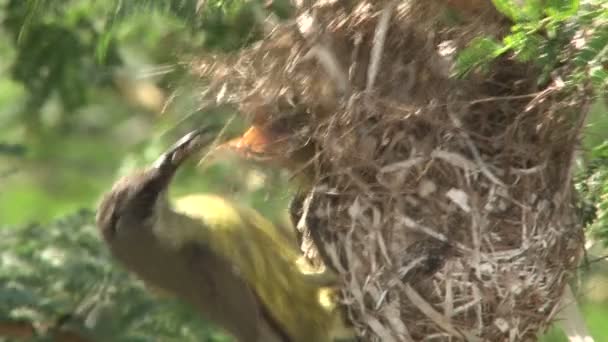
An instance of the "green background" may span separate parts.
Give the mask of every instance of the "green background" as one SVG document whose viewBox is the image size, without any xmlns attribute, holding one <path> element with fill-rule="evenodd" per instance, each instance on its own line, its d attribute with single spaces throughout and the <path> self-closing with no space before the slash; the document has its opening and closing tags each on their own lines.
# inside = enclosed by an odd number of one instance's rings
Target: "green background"
<svg viewBox="0 0 608 342">
<path fill-rule="evenodd" d="M 230 109 L 220 108 L 213 111 L 200 111 L 199 98 L 205 84 L 191 74 L 187 61 L 198 55 L 216 51 L 232 51 L 252 42 L 258 37 L 251 8 L 242 1 L 111 1 L 81 0 L 45 1 L 0 0 L 0 322 L 26 321 L 44 326 L 62 320 L 63 324 L 97 340 L 128 341 L 221 341 L 226 339 L 182 304 L 150 295 L 137 280 L 125 273 L 108 255 L 93 225 L 94 209 L 101 195 L 117 177 L 152 160 L 171 143 L 188 131 L 203 124 L 227 124 L 226 135 L 231 136 L 243 129 L 244 123 Z M 227 158 L 206 161 L 202 170 L 191 166 L 181 173 L 173 191 L 175 195 L 195 191 L 216 192 L 253 206 L 275 221 L 285 220 L 290 193 L 283 173 Z M 605 253 L 602 241 L 607 219 L 601 213 L 608 187 L 608 115 L 601 99 L 593 107 L 580 164 L 579 188 L 593 213 L 587 223 L 599 241 L 590 251 L 590 260 Z M 597 261 L 581 269 L 582 308 L 596 341 L 608 341 L 608 261 Z M 289 6 L 275 1 L 270 9 L 281 17 L 289 15 Z M 562 333 L 554 329 L 545 337 L 544 341 L 566 341 Z M 38 339 L 46 339 L 43 329 Z"/>
</svg>

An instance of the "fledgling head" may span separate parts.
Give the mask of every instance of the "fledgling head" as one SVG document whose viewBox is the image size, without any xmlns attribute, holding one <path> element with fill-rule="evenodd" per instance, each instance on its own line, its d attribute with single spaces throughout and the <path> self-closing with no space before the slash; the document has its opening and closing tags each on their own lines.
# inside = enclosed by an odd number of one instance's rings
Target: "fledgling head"
<svg viewBox="0 0 608 342">
<path fill-rule="evenodd" d="M 195 152 L 210 141 L 211 136 L 208 129 L 202 129 L 190 133 L 183 137 L 166 152 L 161 155 L 151 166 L 145 169 L 136 171 L 118 180 L 109 192 L 105 194 L 98 208 L 96 220 L 97 225 L 106 241 L 110 243 L 117 239 L 127 238 L 133 233 L 140 239 L 147 228 L 151 228 L 154 221 L 158 205 L 165 204 L 161 201 L 166 201 L 165 194 L 174 175 L 180 166 Z"/>
</svg>

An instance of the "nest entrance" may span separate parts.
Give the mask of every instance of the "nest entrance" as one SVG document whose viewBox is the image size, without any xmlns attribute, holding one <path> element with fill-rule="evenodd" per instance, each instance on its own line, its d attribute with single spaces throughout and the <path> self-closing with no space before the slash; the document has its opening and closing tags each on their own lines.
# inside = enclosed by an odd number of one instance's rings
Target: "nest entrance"
<svg viewBox="0 0 608 342">
<path fill-rule="evenodd" d="M 204 59 L 198 70 L 212 81 L 209 92 L 218 102 L 239 104 L 241 111 L 281 134 L 281 152 L 288 154 L 305 146 L 315 151 L 308 163 L 315 176 L 304 203 L 305 254 L 321 260 L 340 273 L 344 282 L 342 297 L 353 323 L 363 338 L 375 341 L 462 340 L 512 341 L 531 340 L 554 318 L 568 274 L 576 267 L 583 244 L 582 229 L 571 206 L 572 163 L 588 99 L 586 93 L 565 93 L 557 81 L 538 86 L 538 69 L 503 58 L 495 62 L 489 74 L 473 74 L 464 80 L 450 77 L 455 55 L 475 37 L 485 35 L 502 36 L 510 25 L 490 7 L 474 1 L 318 1 L 295 22 L 279 25 L 266 39 L 227 61 Z M 461 9 L 462 21 L 451 21 L 450 12 Z M 482 13 L 466 14 L 469 8 Z"/>
</svg>

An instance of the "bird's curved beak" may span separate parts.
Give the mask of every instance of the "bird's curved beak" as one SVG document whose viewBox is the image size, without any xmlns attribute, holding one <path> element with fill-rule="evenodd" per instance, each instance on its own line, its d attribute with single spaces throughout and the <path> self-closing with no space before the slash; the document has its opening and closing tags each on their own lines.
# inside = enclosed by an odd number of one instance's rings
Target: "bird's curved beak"
<svg viewBox="0 0 608 342">
<path fill-rule="evenodd" d="M 211 127 L 205 127 L 191 132 L 185 135 L 155 161 L 152 167 L 167 172 L 172 172 L 176 171 L 182 163 L 195 153 L 212 141 L 214 137 Z"/>
</svg>

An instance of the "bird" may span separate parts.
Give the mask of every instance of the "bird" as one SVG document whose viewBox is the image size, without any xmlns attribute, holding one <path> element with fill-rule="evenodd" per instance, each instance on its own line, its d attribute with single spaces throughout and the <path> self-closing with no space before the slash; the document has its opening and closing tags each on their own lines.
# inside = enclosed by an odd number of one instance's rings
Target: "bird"
<svg viewBox="0 0 608 342">
<path fill-rule="evenodd" d="M 346 324 L 335 300 L 335 288 L 331 279 L 304 272 L 298 265 L 299 252 L 276 226 L 253 209 L 239 205 L 218 195 L 197 193 L 170 200 L 168 192 L 178 170 L 190 157 L 213 139 L 211 132 L 204 128 L 187 134 L 162 155 L 151 165 L 120 178 L 103 197 L 99 205 L 96 218 L 98 228 L 113 257 L 145 283 L 179 299 L 195 308 L 204 319 L 215 324 L 240 342 L 327 342 L 353 338 L 352 331 Z"/>
<path fill-rule="evenodd" d="M 240 156 L 249 159 L 257 160 L 280 168 L 288 171 L 292 174 L 290 183 L 294 186 L 296 190 L 289 204 L 289 215 L 295 234 L 296 242 L 304 253 L 308 263 L 318 270 L 329 270 L 337 272 L 329 255 L 323 247 L 325 241 L 336 241 L 328 225 L 327 219 L 318 217 L 312 213 L 318 205 L 318 199 L 314 198 L 314 188 L 317 176 L 315 168 L 316 150 L 315 143 L 309 139 L 303 144 L 294 147 L 287 143 L 290 135 L 295 133 L 284 121 L 270 122 L 267 115 L 258 115 L 251 126 L 240 136 L 219 145 L 217 149 L 235 152 Z M 307 201 L 309 210 L 304 209 Z"/>
</svg>

